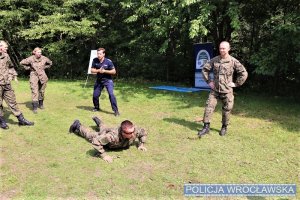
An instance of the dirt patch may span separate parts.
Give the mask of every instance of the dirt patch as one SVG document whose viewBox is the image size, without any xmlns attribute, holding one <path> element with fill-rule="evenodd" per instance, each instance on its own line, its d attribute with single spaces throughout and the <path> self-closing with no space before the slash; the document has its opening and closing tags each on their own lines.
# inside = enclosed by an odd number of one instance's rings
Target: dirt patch
<svg viewBox="0 0 300 200">
<path fill-rule="evenodd" d="M 6 191 L 1 194 L 0 199 L 1 200 L 9 200 L 16 196 L 18 192 L 16 189 L 11 189 L 13 190 Z"/>
</svg>

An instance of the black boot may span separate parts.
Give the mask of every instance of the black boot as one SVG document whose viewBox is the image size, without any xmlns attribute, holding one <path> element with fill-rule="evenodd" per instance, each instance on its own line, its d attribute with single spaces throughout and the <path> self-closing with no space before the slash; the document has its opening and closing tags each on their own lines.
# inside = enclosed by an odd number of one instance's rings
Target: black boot
<svg viewBox="0 0 300 200">
<path fill-rule="evenodd" d="M 102 122 L 98 117 L 95 116 L 93 117 L 92 118 L 96 124 L 98 128 L 99 126 L 100 128 L 100 126 Z"/>
<path fill-rule="evenodd" d="M 222 125 L 222 127 L 219 133 L 220 136 L 225 136 L 227 132 L 227 125 Z"/>
<path fill-rule="evenodd" d="M 210 123 L 204 123 L 204 125 L 202 129 L 202 131 L 201 129 L 198 133 L 199 138 L 200 137 L 204 135 L 209 133 L 210 129 Z"/>
<path fill-rule="evenodd" d="M 39 107 L 40 109 L 44 109 L 43 102 L 43 100 L 39 100 Z"/>
<path fill-rule="evenodd" d="M 9 127 L 6 123 L 6 122 L 3 117 L 0 117 L 0 125 L 2 129 L 9 129 Z"/>
<path fill-rule="evenodd" d="M 71 125 L 69 129 L 69 133 L 74 133 L 78 131 L 79 131 L 81 124 L 79 120 L 75 120 Z"/>
<path fill-rule="evenodd" d="M 33 108 L 33 112 L 36 114 L 37 113 L 38 103 L 37 101 L 33 101 L 32 104 Z"/>
<path fill-rule="evenodd" d="M 18 116 L 17 117 L 19 121 L 19 125 L 22 126 L 33 126 L 34 124 L 34 122 L 31 122 L 27 120 L 24 118 L 23 114 L 21 114 Z"/>
</svg>

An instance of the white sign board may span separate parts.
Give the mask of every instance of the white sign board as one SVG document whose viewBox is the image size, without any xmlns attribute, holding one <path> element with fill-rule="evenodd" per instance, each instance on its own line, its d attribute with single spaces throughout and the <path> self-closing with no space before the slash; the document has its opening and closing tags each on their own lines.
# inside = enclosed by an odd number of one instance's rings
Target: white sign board
<svg viewBox="0 0 300 200">
<path fill-rule="evenodd" d="M 93 59 L 97 57 L 97 50 L 91 50 L 89 63 L 88 72 L 87 74 L 94 74 L 96 73 L 92 73 L 91 70 Z"/>
</svg>

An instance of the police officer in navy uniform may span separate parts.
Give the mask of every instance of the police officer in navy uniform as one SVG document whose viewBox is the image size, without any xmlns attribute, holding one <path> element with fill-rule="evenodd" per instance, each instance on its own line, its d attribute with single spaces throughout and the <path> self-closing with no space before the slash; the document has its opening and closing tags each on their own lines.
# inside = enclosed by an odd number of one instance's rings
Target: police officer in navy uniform
<svg viewBox="0 0 300 200">
<path fill-rule="evenodd" d="M 105 50 L 104 48 L 101 48 L 97 49 L 97 58 L 94 58 L 92 63 L 91 72 L 97 74 L 97 79 L 94 86 L 93 99 L 94 108 L 93 111 L 95 112 L 100 110 L 99 99 L 99 98 L 104 87 L 106 87 L 106 88 L 108 92 L 111 105 L 113 111 L 115 116 L 119 116 L 120 114 L 118 110 L 118 108 L 116 98 L 113 92 L 114 84 L 112 79 L 112 75 L 116 74 L 116 71 L 113 63 L 110 59 L 106 58 L 105 57 Z"/>
</svg>

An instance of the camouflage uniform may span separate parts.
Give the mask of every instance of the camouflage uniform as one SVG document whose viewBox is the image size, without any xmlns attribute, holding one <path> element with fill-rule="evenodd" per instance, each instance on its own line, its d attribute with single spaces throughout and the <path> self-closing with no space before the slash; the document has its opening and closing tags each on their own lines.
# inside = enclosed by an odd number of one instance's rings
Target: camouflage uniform
<svg viewBox="0 0 300 200">
<path fill-rule="evenodd" d="M 14 69 L 10 58 L 8 54 L 2 52 L 2 54 L 0 51 L 0 117 L 4 116 L 3 110 L 3 106 L 2 105 L 4 100 L 10 108 L 12 112 L 15 116 L 19 116 L 22 114 L 17 105 L 16 98 L 13 88 L 11 86 L 11 77 L 10 72 Z"/>
<path fill-rule="evenodd" d="M 210 92 L 208 100 L 207 99 L 203 120 L 204 123 L 209 123 L 215 108 L 217 104 L 217 99 L 221 100 L 223 105 L 222 108 L 222 124 L 227 126 L 229 122 L 229 117 L 234 104 L 233 88 L 229 86 L 228 87 L 228 83 L 233 82 L 233 75 L 235 71 L 237 75 L 235 83 L 236 87 L 240 86 L 246 81 L 248 74 L 245 68 L 238 60 L 231 56 L 224 59 L 221 58 L 221 56 L 216 56 L 204 65 L 202 72 L 204 78 L 207 83 L 214 81 L 215 88 Z M 212 68 L 214 79 L 210 81 L 209 73 Z"/>
<path fill-rule="evenodd" d="M 40 100 L 44 100 L 45 89 L 47 84 L 48 78 L 45 72 L 45 69 L 50 68 L 52 65 L 52 61 L 46 57 L 44 56 L 39 57 L 41 58 L 37 58 L 33 55 L 23 60 L 19 64 L 23 65 L 26 70 L 30 70 L 30 85 L 32 93 L 32 100 L 33 102 L 37 102 Z"/>
<path fill-rule="evenodd" d="M 13 68 L 9 68 L 9 80 L 11 81 L 15 79 L 18 75 L 15 69 Z"/>
<path fill-rule="evenodd" d="M 145 143 L 147 137 L 147 133 L 145 129 L 134 126 L 135 127 L 134 136 L 130 140 L 122 137 L 122 131 L 121 127 L 113 128 L 106 128 L 102 123 L 99 127 L 99 132 L 97 132 L 93 131 L 86 127 L 82 125 L 80 126 L 79 131 L 79 135 L 85 138 L 90 142 L 91 142 L 93 147 L 100 153 L 101 158 L 105 157 L 106 155 L 104 147 L 105 148 L 114 149 L 118 149 L 129 148 L 129 146 L 134 144 L 136 140 L 138 140 L 138 144 Z"/>
</svg>

